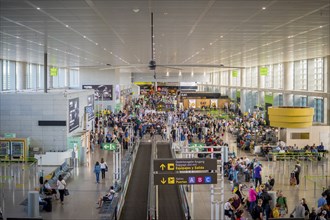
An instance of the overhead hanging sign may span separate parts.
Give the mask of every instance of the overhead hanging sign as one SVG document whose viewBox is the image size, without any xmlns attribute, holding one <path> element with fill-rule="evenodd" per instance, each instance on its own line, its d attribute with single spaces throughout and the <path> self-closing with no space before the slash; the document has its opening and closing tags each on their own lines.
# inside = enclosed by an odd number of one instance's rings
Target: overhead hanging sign
<svg viewBox="0 0 330 220">
<path fill-rule="evenodd" d="M 238 77 L 238 71 L 237 70 L 233 70 L 232 73 L 232 77 Z"/>
<path fill-rule="evenodd" d="M 166 173 L 158 174 L 154 174 L 154 185 L 183 185 L 204 184 L 217 184 L 217 173 L 213 172 L 215 173 L 178 173 L 170 174 Z"/>
<path fill-rule="evenodd" d="M 52 67 L 50 70 L 50 76 L 57 76 L 58 74 L 58 68 Z"/>
<path fill-rule="evenodd" d="M 154 171 L 190 171 L 209 170 L 216 170 L 217 168 L 217 159 L 205 158 L 196 158 L 192 159 L 155 159 L 154 162 Z"/>
<path fill-rule="evenodd" d="M 116 144 L 112 143 L 106 143 L 102 144 L 103 149 L 105 150 L 112 151 L 116 150 Z"/>
<path fill-rule="evenodd" d="M 261 76 L 267 76 L 268 74 L 268 68 L 266 67 L 260 67 L 259 70 Z"/>
</svg>

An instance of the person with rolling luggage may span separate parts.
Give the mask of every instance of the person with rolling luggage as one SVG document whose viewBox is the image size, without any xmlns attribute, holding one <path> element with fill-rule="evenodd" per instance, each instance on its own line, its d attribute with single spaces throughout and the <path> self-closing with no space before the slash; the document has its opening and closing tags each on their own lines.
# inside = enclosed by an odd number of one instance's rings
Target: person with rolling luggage
<svg viewBox="0 0 330 220">
<path fill-rule="evenodd" d="M 294 171 L 292 171 L 290 175 L 290 186 L 295 186 L 296 184 L 296 180 Z"/>
<path fill-rule="evenodd" d="M 295 176 L 296 182 L 296 187 L 299 187 L 300 181 L 299 177 L 301 170 L 301 166 L 298 160 L 297 160 L 294 171 L 293 171 Z"/>
</svg>

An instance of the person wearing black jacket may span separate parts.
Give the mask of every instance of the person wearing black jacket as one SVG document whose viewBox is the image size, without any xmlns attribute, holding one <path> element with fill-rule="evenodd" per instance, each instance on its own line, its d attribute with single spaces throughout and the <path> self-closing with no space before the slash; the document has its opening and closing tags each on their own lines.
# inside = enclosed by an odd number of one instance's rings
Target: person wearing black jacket
<svg viewBox="0 0 330 220">
<path fill-rule="evenodd" d="M 260 194 L 259 198 L 262 199 L 263 203 L 262 202 L 262 207 L 265 213 L 266 220 L 268 220 L 270 217 L 271 210 L 270 206 L 270 202 L 272 199 L 272 198 L 269 194 L 266 189 L 263 189 L 262 193 Z"/>
</svg>

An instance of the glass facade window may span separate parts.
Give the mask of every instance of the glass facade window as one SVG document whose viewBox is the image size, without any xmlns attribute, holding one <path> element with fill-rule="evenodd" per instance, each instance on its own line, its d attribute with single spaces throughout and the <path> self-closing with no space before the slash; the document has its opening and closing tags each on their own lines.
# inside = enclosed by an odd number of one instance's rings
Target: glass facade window
<svg viewBox="0 0 330 220">
<path fill-rule="evenodd" d="M 269 68 L 268 69 L 268 75 L 264 77 L 265 83 L 265 88 L 273 88 L 274 84 L 274 80 L 276 80 L 272 77 L 274 77 L 273 70 L 273 65 L 269 65 L 265 67 Z"/>
<path fill-rule="evenodd" d="M 2 86 L 3 90 L 10 90 L 10 68 L 9 61 L 5 60 L 3 60 L 2 63 L 2 81 L 3 85 Z"/>
<path fill-rule="evenodd" d="M 69 71 L 70 71 L 69 73 L 70 77 L 70 82 L 69 80 L 70 84 L 69 82 L 70 85 L 68 86 L 78 88 L 79 86 L 79 70 L 75 69 L 70 69 Z"/>
<path fill-rule="evenodd" d="M 323 91 L 324 73 L 324 63 L 323 58 L 317 58 L 315 59 L 314 60 L 314 74 L 313 72 L 314 78 L 314 90 L 317 91 Z"/>
<path fill-rule="evenodd" d="M 248 87 L 252 87 L 252 83 L 251 82 L 252 77 L 251 73 L 252 75 L 251 71 L 252 73 L 252 68 L 248 68 L 246 69 L 245 80 L 245 86 Z"/>
<path fill-rule="evenodd" d="M 307 60 L 302 60 L 294 62 L 294 89 L 297 90 L 307 90 Z"/>
<path fill-rule="evenodd" d="M 324 121 L 324 100 L 320 98 L 315 98 L 314 101 L 314 113 L 313 120 L 314 122 L 318 122 L 323 123 Z"/>
<path fill-rule="evenodd" d="M 275 64 L 273 67 L 273 75 L 274 73 L 273 82 L 274 80 L 273 84 L 273 87 L 276 89 L 283 89 L 283 64 Z"/>
<path fill-rule="evenodd" d="M 228 71 L 225 71 L 221 73 L 221 85 L 223 85 L 227 86 L 228 84 Z"/>
<path fill-rule="evenodd" d="M 241 85 L 240 78 L 240 72 L 239 70 L 235 70 L 237 71 L 237 76 L 234 77 L 233 75 L 233 71 L 230 71 L 231 86 L 239 86 Z"/>
</svg>

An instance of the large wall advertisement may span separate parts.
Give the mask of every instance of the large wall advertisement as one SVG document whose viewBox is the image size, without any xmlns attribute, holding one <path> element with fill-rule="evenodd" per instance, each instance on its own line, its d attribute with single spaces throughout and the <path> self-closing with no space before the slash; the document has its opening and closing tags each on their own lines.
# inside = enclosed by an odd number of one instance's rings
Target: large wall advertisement
<svg viewBox="0 0 330 220">
<path fill-rule="evenodd" d="M 92 120 L 93 118 L 94 120 L 94 95 L 89 95 L 87 98 L 87 107 L 86 105 L 85 110 L 88 116 L 88 121 Z"/>
<path fill-rule="evenodd" d="M 75 98 L 73 99 L 69 99 L 69 132 L 70 132 L 78 128 L 79 126 L 79 98 Z"/>
<path fill-rule="evenodd" d="M 113 100 L 113 86 L 111 85 L 82 85 L 82 89 L 94 89 L 94 100 L 99 101 L 106 101 Z"/>
</svg>

